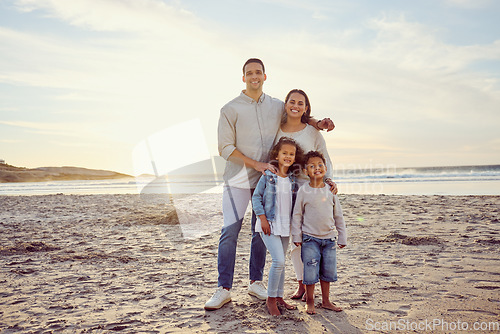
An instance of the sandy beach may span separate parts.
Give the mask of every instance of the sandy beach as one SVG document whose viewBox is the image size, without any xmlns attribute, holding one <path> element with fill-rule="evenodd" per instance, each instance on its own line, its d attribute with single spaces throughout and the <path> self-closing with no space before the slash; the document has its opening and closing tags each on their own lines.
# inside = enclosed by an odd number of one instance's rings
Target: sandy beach
<svg viewBox="0 0 500 334">
<path fill-rule="evenodd" d="M 0 329 L 1 333 L 266 333 L 349 333 L 500 332 L 500 196 L 428 196 L 340 195 L 348 230 L 348 246 L 338 252 L 339 281 L 332 285 L 331 299 L 345 309 L 340 313 L 319 309 L 316 315 L 305 314 L 304 303 L 293 301 L 300 308 L 277 317 L 269 317 L 264 302 L 247 295 L 250 224 L 248 212 L 239 240 L 232 302 L 217 311 L 205 311 L 202 306 L 215 290 L 217 283 L 217 245 L 222 218 L 220 194 L 179 195 L 174 198 L 160 195 L 59 195 L 37 196 L 0 196 Z M 289 296 L 296 287 L 292 266 L 288 260 L 285 288 Z M 269 254 L 265 278 L 266 283 L 270 260 Z"/>
</svg>

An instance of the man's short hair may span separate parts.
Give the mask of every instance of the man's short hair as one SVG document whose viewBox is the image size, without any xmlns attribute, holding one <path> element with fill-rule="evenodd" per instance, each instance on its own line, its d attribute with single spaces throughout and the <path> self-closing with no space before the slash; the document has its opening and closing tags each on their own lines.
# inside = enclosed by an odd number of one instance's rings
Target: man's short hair
<svg viewBox="0 0 500 334">
<path fill-rule="evenodd" d="M 245 68 L 247 64 L 252 63 L 256 63 L 261 64 L 263 72 L 264 74 L 265 72 L 265 68 L 263 62 L 259 59 L 255 58 L 251 58 L 247 60 L 243 66 L 243 74 L 245 74 Z"/>
<path fill-rule="evenodd" d="M 310 151 L 306 153 L 303 159 L 303 167 L 306 168 L 306 166 L 308 163 L 309 159 L 316 157 L 320 157 L 324 164 L 326 164 L 326 161 L 323 155 L 318 151 Z"/>
</svg>

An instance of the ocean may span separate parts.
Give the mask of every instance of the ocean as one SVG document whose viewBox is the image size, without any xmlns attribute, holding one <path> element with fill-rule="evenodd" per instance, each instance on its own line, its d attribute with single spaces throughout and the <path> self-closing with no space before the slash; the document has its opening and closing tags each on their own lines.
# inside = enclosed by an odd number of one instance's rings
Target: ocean
<svg viewBox="0 0 500 334">
<path fill-rule="evenodd" d="M 335 169 L 334 174 L 334 181 L 338 184 L 339 193 L 350 194 L 420 195 L 500 195 L 500 165 L 482 166 L 419 167 L 413 168 L 381 167 L 371 167 L 363 169 Z M 56 194 L 129 194 L 154 193 L 188 194 L 199 193 L 221 193 L 223 183 L 221 174 L 209 175 L 192 174 L 194 175 L 176 175 L 168 179 L 164 178 L 144 177 L 108 180 L 54 181 L 48 182 L 0 183 L 0 195 L 33 195 Z"/>
</svg>

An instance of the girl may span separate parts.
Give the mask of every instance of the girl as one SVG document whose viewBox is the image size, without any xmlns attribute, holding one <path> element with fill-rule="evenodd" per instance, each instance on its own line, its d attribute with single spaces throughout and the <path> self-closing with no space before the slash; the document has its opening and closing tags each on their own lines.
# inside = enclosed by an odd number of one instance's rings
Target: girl
<svg viewBox="0 0 500 334">
<path fill-rule="evenodd" d="M 279 304 L 290 310 L 296 309 L 296 306 L 288 304 L 283 300 L 285 271 L 285 257 L 288 246 L 290 233 L 291 216 L 298 187 L 293 174 L 299 172 L 303 151 L 293 139 L 282 137 L 270 151 L 270 161 L 277 169 L 276 175 L 266 170 L 264 175 L 259 180 L 252 197 L 253 208 L 258 219 L 254 230 L 260 233 L 262 239 L 272 257 L 272 263 L 269 274 L 267 306 L 270 314 L 274 316 L 281 314 L 278 308 Z"/>
<path fill-rule="evenodd" d="M 291 138 L 296 141 L 305 152 L 314 151 L 320 152 L 326 160 L 327 170 L 325 177 L 325 182 L 331 186 L 334 184 L 331 180 L 333 170 L 331 161 L 327 150 L 325 141 L 321 133 L 308 123 L 311 117 L 311 107 L 308 96 L 303 90 L 297 89 L 293 89 L 287 95 L 285 101 L 285 107 L 286 115 L 277 134 L 275 141 L 276 143 L 283 137 Z M 298 283 L 297 291 L 290 297 L 293 299 L 301 299 L 305 302 L 305 288 L 302 283 L 303 275 L 303 264 L 301 258 L 301 248 L 292 244 L 291 257 Z M 299 187 L 310 180 L 301 169 L 297 179 Z"/>
</svg>

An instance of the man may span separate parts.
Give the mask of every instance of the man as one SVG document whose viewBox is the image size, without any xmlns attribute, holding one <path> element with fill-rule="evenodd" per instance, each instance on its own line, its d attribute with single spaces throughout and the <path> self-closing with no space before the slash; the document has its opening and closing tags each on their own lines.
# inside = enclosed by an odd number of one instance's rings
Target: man
<svg viewBox="0 0 500 334">
<path fill-rule="evenodd" d="M 267 162 L 268 153 L 272 146 L 284 112 L 284 103 L 263 93 L 263 84 L 267 78 L 263 62 L 259 59 L 251 58 L 243 65 L 243 81 L 246 85 L 246 89 L 242 91 L 240 95 L 225 105 L 221 110 L 218 127 L 218 144 L 219 154 L 227 161 L 224 173 L 223 210 L 224 223 L 219 241 L 218 258 L 218 289 L 205 305 L 205 310 L 213 310 L 218 309 L 231 300 L 230 291 L 233 281 L 237 241 L 245 212 L 259 178 L 266 169 L 276 173 L 275 167 Z M 256 215 L 252 212 L 251 227 L 252 235 L 249 270 L 250 274 L 250 283 L 248 293 L 262 300 L 267 300 L 267 291 L 262 282 L 266 253 L 266 249 L 259 234 L 255 232 Z M 318 121 L 311 119 L 310 124 L 319 129 L 333 130 L 334 126 L 330 119 L 325 119 Z"/>
</svg>

